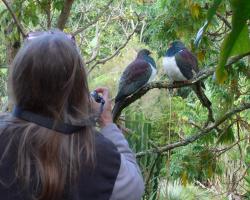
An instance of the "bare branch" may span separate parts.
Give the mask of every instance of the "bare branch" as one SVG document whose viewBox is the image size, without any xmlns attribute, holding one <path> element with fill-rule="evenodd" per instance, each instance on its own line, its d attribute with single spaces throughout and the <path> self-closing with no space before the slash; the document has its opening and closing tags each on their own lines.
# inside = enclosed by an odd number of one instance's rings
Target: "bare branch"
<svg viewBox="0 0 250 200">
<path fill-rule="evenodd" d="M 51 17 L 51 0 L 49 0 L 47 5 L 47 9 L 46 7 L 45 11 L 47 19 L 47 28 L 50 29 L 51 27 L 51 20 L 52 22 Z"/>
<path fill-rule="evenodd" d="M 233 29 L 232 28 L 230 24 L 225 17 L 220 14 L 221 13 L 216 12 L 216 16 L 225 23 L 225 24 L 229 29 Z"/>
<path fill-rule="evenodd" d="M 103 30 L 106 29 L 106 28 L 110 21 L 111 17 L 111 15 L 109 15 L 107 20 L 105 24 L 101 29 Z"/>
<path fill-rule="evenodd" d="M 27 34 L 26 34 L 22 25 L 17 18 L 17 17 L 13 11 L 10 7 L 6 0 L 2 0 L 5 5 L 9 11 L 12 16 L 13 20 L 14 18 L 15 24 L 16 24 L 18 29 L 24 38 L 25 37 L 26 37 Z"/>
<path fill-rule="evenodd" d="M 81 11 L 80 16 L 77 23 L 76 24 L 77 30 L 79 27 L 79 25 L 83 17 L 83 13 Z M 75 23 L 75 22 L 74 21 L 74 23 Z"/>
<path fill-rule="evenodd" d="M 240 106 L 229 111 L 223 116 L 214 123 L 209 125 L 202 130 L 191 136 L 186 138 L 185 140 L 171 144 L 166 145 L 166 146 L 150 149 L 142 152 L 138 152 L 136 155 L 137 158 L 150 154 L 160 154 L 162 153 L 178 147 L 184 146 L 197 140 L 206 135 L 210 134 L 212 130 L 216 128 L 228 119 L 232 117 L 232 116 L 245 110 L 250 109 L 250 103 L 242 103 L 244 104 Z"/>
<path fill-rule="evenodd" d="M 45 13 L 46 14 L 47 24 L 47 29 L 50 29 L 51 27 L 51 20 L 52 22 L 51 15 L 51 0 L 49 0 L 46 2 L 46 6 L 42 4 L 43 3 L 39 0 L 36 0 L 37 3 Z"/>
<path fill-rule="evenodd" d="M 146 25 L 146 21 L 144 19 L 142 22 L 142 26 L 140 34 L 140 38 L 139 41 L 142 42 L 142 40 L 144 29 Z"/>
<path fill-rule="evenodd" d="M 124 33 L 126 37 L 128 37 L 127 28 L 127 24 L 125 28 L 122 22 L 121 21 L 121 26 Z"/>
<path fill-rule="evenodd" d="M 67 21 L 70 14 L 70 12 L 72 5 L 74 1 L 75 0 L 65 0 L 64 3 L 63 7 L 61 11 L 60 15 L 58 19 L 57 26 L 59 29 L 63 30 L 65 26 Z"/>
<path fill-rule="evenodd" d="M 110 56 L 106 58 L 96 61 L 91 67 L 88 72 L 88 74 L 99 64 L 104 64 L 109 60 L 116 56 L 123 48 L 125 48 L 128 43 L 132 37 L 135 33 L 136 29 L 137 28 L 140 21 L 139 17 L 138 16 L 138 21 L 136 25 L 135 26 L 134 30 L 129 34 L 125 42 Z"/>
<path fill-rule="evenodd" d="M 250 139 L 250 137 L 246 137 L 244 138 L 236 141 L 236 142 L 229 146 L 222 149 L 217 149 L 215 150 L 217 154 L 216 157 L 220 157 L 220 156 L 228 151 L 237 145 L 239 145 L 239 143 L 243 141 L 248 140 Z"/>
<path fill-rule="evenodd" d="M 228 67 L 235 63 L 239 60 L 245 57 L 250 55 L 250 51 L 247 52 L 243 54 L 237 55 L 239 56 L 232 57 L 229 61 L 225 66 L 226 67 Z"/>
<path fill-rule="evenodd" d="M 96 35 L 95 37 L 97 41 L 96 45 L 93 49 L 92 51 L 92 55 L 90 59 L 84 63 L 87 65 L 94 61 L 94 59 L 95 61 L 97 57 L 99 52 L 100 46 L 100 40 L 99 40 L 101 33 L 101 31 L 105 29 L 109 23 L 111 18 L 111 16 L 109 16 L 108 19 L 102 28 L 99 31 L 99 27 L 97 23 L 98 30 L 96 30 Z"/>
<path fill-rule="evenodd" d="M 98 22 L 99 19 L 103 16 L 105 12 L 107 12 L 108 9 L 110 5 L 113 1 L 114 0 L 110 0 L 106 5 L 106 7 L 105 5 L 102 11 L 100 11 L 100 12 L 93 21 L 91 21 L 83 27 L 81 28 L 80 28 L 74 32 L 72 33 L 70 33 L 74 36 L 82 32 L 91 26 Z"/>
<path fill-rule="evenodd" d="M 93 49 L 91 58 L 87 61 L 85 63 L 86 65 L 90 63 L 96 59 L 100 48 L 100 39 L 99 41 L 100 34 L 99 27 L 97 23 L 96 29 L 96 33 L 95 37 L 96 41 L 96 45 Z"/>
<path fill-rule="evenodd" d="M 191 120 L 188 120 L 188 123 L 193 126 L 199 129 L 200 130 L 202 130 L 202 127 L 198 126 L 200 125 L 195 124 L 195 122 Z"/>
</svg>

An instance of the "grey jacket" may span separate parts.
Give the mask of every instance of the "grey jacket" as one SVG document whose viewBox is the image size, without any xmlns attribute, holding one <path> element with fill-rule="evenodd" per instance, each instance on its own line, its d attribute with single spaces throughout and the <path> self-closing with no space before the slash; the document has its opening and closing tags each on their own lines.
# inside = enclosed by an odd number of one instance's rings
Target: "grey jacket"
<svg viewBox="0 0 250 200">
<path fill-rule="evenodd" d="M 96 165 L 94 169 L 89 168 L 85 168 L 80 172 L 78 182 L 73 185 L 65 185 L 65 190 L 62 199 L 69 199 L 108 200 L 140 200 L 142 196 L 144 188 L 144 185 L 142 177 L 134 155 L 130 149 L 124 136 L 115 124 L 109 124 L 101 130 L 102 134 L 95 132 L 96 156 Z M 14 117 L 7 113 L 5 114 L 0 114 L 0 155 L 1 159 L 0 172 L 0 179 L 6 184 L 0 184 L 0 199 L 11 200 L 31 199 L 31 191 L 33 191 L 32 184 L 30 186 L 31 188 L 23 188 L 16 176 L 16 162 L 18 154 L 17 151 L 18 151 L 17 147 L 20 141 L 19 136 L 27 127 L 30 123 Z M 8 145 L 11 139 L 10 147 L 6 154 L 6 145 Z M 4 159 L 1 157 L 5 153 Z M 36 128 L 35 124 L 32 128 Z M 34 191 L 35 196 L 37 191 Z"/>
<path fill-rule="evenodd" d="M 139 168 L 136 162 L 136 160 L 135 156 L 129 147 L 128 143 L 121 131 L 115 124 L 111 123 L 101 129 L 101 133 L 107 138 L 113 142 L 117 148 L 121 155 L 121 163 L 119 172 L 116 180 L 110 200 L 140 200 L 143 194 L 144 190 L 144 184 L 142 176 Z"/>
</svg>

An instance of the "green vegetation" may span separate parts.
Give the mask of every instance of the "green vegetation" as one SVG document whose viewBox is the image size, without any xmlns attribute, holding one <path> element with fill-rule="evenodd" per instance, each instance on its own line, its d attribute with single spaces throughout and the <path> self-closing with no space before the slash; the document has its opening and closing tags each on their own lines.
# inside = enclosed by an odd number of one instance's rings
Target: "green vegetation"
<svg viewBox="0 0 250 200">
<path fill-rule="evenodd" d="M 89 83 L 91 91 L 98 86 L 106 85 L 110 88 L 112 97 L 115 97 L 120 76 L 125 67 L 134 59 L 137 51 L 141 48 L 147 48 L 151 50 L 157 63 L 158 73 L 155 81 L 162 83 L 168 79 L 163 72 L 161 59 L 171 41 L 178 39 L 182 40 L 197 56 L 200 69 L 207 75 L 204 79 L 206 94 L 211 101 L 214 117 L 216 122 L 206 125 L 207 117 L 207 110 L 202 105 L 194 93 L 187 87 L 175 89 L 172 96 L 166 88 L 149 90 L 145 95 L 138 99 L 123 110 L 118 123 L 126 135 L 131 146 L 136 153 L 146 183 L 145 200 L 169 200 L 176 199 L 180 200 L 207 199 L 250 199 L 250 114 L 249 110 L 250 94 L 250 0 L 129 0 L 123 1 L 113 0 L 77 0 L 73 1 L 51 0 L 8 1 L 12 12 L 6 8 L 3 0 L 0 4 L 0 91 L 1 97 L 0 102 L 1 110 L 5 110 L 8 104 L 7 93 L 7 77 L 8 67 L 23 40 L 23 34 L 33 30 L 43 30 L 53 27 L 59 27 L 65 31 L 74 34 L 86 64 L 86 68 L 89 72 Z M 19 24 L 19 28 L 13 19 L 11 12 L 15 15 Z M 69 15 L 62 12 L 63 8 L 70 11 Z M 64 17 L 68 20 L 63 22 Z"/>
</svg>

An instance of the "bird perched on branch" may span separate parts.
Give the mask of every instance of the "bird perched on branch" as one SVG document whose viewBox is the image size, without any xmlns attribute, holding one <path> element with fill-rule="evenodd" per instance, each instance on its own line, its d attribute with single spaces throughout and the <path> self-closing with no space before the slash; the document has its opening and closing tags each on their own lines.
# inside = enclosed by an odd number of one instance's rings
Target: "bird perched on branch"
<svg viewBox="0 0 250 200">
<path fill-rule="evenodd" d="M 175 41 L 170 44 L 170 46 L 166 52 L 165 56 L 163 58 L 163 67 L 171 82 L 176 82 L 180 81 L 184 82 L 193 79 L 193 77 L 197 75 L 199 71 L 197 58 L 189 51 L 181 41 Z M 208 108 L 212 105 L 210 101 L 206 96 L 202 88 L 202 86 L 205 90 L 205 85 L 201 80 L 193 85 L 192 87 L 193 89 L 200 101 L 201 101 L 202 105 Z"/>
<path fill-rule="evenodd" d="M 152 80 L 153 80 L 156 75 L 157 70 L 156 69 L 156 64 L 154 60 L 150 55 L 151 53 L 148 49 L 143 49 L 139 51 L 135 60 L 127 66 L 122 75 L 119 82 L 119 86 L 117 95 L 115 99 L 115 105 L 113 109 L 113 118 L 116 118 L 119 107 L 119 103 L 125 98 L 129 96 L 139 89 Z"/>
</svg>

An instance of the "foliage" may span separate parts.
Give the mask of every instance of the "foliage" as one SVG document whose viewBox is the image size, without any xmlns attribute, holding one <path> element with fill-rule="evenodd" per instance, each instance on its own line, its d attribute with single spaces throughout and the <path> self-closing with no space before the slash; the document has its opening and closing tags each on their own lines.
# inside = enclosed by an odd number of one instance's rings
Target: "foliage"
<svg viewBox="0 0 250 200">
<path fill-rule="evenodd" d="M 194 42 L 197 46 L 198 46 L 202 37 L 202 36 L 208 27 L 208 26 L 211 22 L 213 18 L 216 13 L 216 11 L 221 3 L 223 1 L 221 0 L 214 0 L 214 3 L 213 4 L 209 9 L 207 13 L 207 19 L 203 26 L 200 28 L 196 36 L 196 38 Z"/>
<path fill-rule="evenodd" d="M 247 0 L 231 0 L 232 12 L 233 13 L 232 18 L 232 28 L 231 32 L 227 35 L 226 35 L 221 47 L 220 59 L 218 65 L 216 73 L 216 78 L 217 78 L 219 82 L 224 82 L 227 77 L 225 69 L 225 65 L 227 60 L 229 56 L 234 56 L 236 55 L 245 53 L 250 51 L 250 41 L 248 28 L 247 24 L 247 20 L 250 19 L 250 12 L 249 14 L 250 6 L 250 2 Z"/>
<path fill-rule="evenodd" d="M 202 200 L 217 199 L 219 198 L 215 198 L 214 195 L 211 194 L 211 192 L 205 190 L 191 184 L 189 185 L 183 186 L 179 180 L 178 179 L 173 182 L 167 182 L 166 180 L 162 180 L 160 185 L 159 194 L 159 200 Z"/>
<path fill-rule="evenodd" d="M 171 157 L 171 163 L 170 167 L 171 177 L 174 180 L 180 178 L 185 186 L 188 182 L 192 182 L 193 180 L 197 180 L 201 182 L 205 182 L 207 180 L 212 178 L 215 174 L 215 173 L 220 174 L 222 171 L 222 169 L 219 169 L 219 164 L 218 164 L 215 156 L 214 153 L 205 146 L 203 145 L 193 144 L 188 146 L 174 152 L 172 156 Z"/>
<path fill-rule="evenodd" d="M 0 70 L 0 110 L 2 110 L 2 109 L 6 103 L 7 97 L 7 75 L 6 70 Z"/>
<path fill-rule="evenodd" d="M 223 117 L 228 110 L 250 101 L 250 75 L 249 58 L 245 57 L 230 65 L 224 66 L 236 57 L 250 51 L 249 30 L 249 0 L 215 0 L 211 1 L 199 0 L 134 0 L 120 1 L 114 0 L 110 5 L 108 0 L 83 1 L 75 0 L 71 9 L 71 13 L 64 29 L 65 32 L 76 33 L 76 40 L 86 63 L 86 70 L 94 69 L 88 75 L 89 86 L 91 90 L 100 85 L 106 85 L 110 87 L 112 98 L 116 95 L 117 87 L 120 75 L 126 66 L 134 59 L 137 52 L 140 48 L 147 48 L 151 50 L 157 63 L 158 74 L 157 81 L 166 79 L 161 64 L 161 58 L 168 47 L 168 43 L 174 40 L 181 39 L 194 53 L 198 59 L 200 68 L 204 70 L 210 67 L 217 67 L 216 75 L 209 77 L 204 80 L 206 88 L 205 93 L 211 101 L 215 119 Z M 238 114 L 228 119 L 221 125 L 193 143 L 161 154 L 148 154 L 138 159 L 144 177 L 146 188 L 144 199 L 148 200 L 165 199 L 216 199 L 211 194 L 211 190 L 219 194 L 221 198 L 227 198 L 227 194 L 243 195 L 247 198 L 250 194 L 249 145 L 250 117 L 249 110 Z M 165 145 L 180 141 L 201 131 L 207 118 L 207 111 L 201 104 L 194 93 L 186 86 L 171 93 L 166 90 L 152 90 L 125 109 L 121 117 L 120 126 L 126 134 L 131 147 L 136 152 L 143 152 L 149 149 L 156 149 Z M 26 31 L 47 29 L 51 27 L 56 27 L 64 4 L 64 0 L 51 0 L 27 1 L 17 0 L 12 2 L 11 7 Z M 0 41 L 0 67 L 7 68 L 9 50 L 19 44 L 23 39 L 11 17 L 10 13 L 2 3 L 0 3 Z M 7 70 L 0 72 L 0 80 L 1 108 L 7 101 Z M 108 61 L 101 62 L 117 51 L 116 56 Z M 205 190 L 196 185 L 197 182 L 209 189 Z M 134 31 L 133 37 L 127 37 Z M 218 86 L 217 82 L 225 82 Z M 121 50 L 118 49 L 125 44 Z"/>
<path fill-rule="evenodd" d="M 153 131 L 152 130 L 152 124 L 144 118 L 146 117 L 142 114 L 130 113 L 132 112 L 128 109 L 126 112 L 125 119 L 126 119 L 125 124 L 126 128 L 128 128 L 129 132 L 128 140 L 131 145 L 132 149 L 136 152 L 145 150 L 149 148 L 150 146 L 155 145 L 152 139 L 155 135 Z M 162 157 L 156 156 L 147 156 L 142 159 L 140 159 L 139 163 L 140 167 L 144 170 L 142 172 L 146 182 L 147 186 L 145 194 L 145 198 L 149 198 L 151 196 L 152 200 L 156 198 L 156 194 L 155 191 L 157 190 L 158 186 L 158 181 L 157 177 L 160 177 L 160 175 L 162 167 Z M 153 179 L 151 178 L 154 177 Z"/>
<path fill-rule="evenodd" d="M 246 176 L 244 178 L 246 182 L 247 189 L 245 194 L 246 198 L 246 199 L 250 199 L 250 146 L 247 146 L 246 148 L 246 152 L 245 163 L 247 167 L 246 174 Z"/>
<path fill-rule="evenodd" d="M 148 41 L 151 47 L 152 44 L 152 48 L 158 49 L 159 55 L 162 55 L 167 48 L 169 42 L 174 40 L 179 39 L 183 40 L 187 45 L 191 45 L 191 44 L 190 38 L 185 35 L 194 35 L 199 27 L 200 27 L 202 23 L 202 19 L 205 19 L 206 14 L 202 8 L 204 5 L 203 1 L 182 1 L 184 0 L 178 1 L 167 1 L 161 0 L 163 1 L 157 1 L 154 12 L 156 16 L 152 16 L 155 20 L 150 21 L 148 26 L 145 32 L 145 39 L 147 43 Z"/>
</svg>

